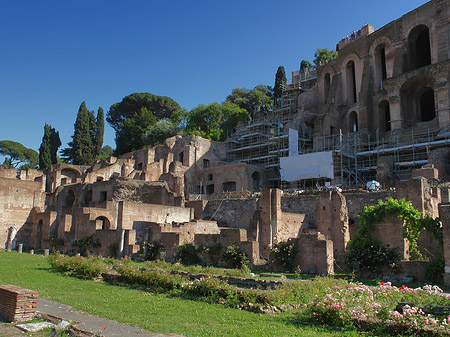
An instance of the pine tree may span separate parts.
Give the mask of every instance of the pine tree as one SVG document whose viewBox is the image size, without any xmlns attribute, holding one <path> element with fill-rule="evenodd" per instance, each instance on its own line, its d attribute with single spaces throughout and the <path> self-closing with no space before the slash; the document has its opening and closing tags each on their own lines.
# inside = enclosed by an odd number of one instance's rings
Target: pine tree
<svg viewBox="0 0 450 337">
<path fill-rule="evenodd" d="M 46 124 L 45 123 L 44 129 L 44 133 L 41 144 L 39 150 L 39 166 L 41 170 L 46 169 L 50 167 L 52 163 L 51 155 L 50 142 L 50 137 L 51 129 L 50 125 Z"/>
<path fill-rule="evenodd" d="M 101 152 L 103 144 L 104 130 L 104 112 L 102 108 L 100 107 L 97 112 L 96 125 L 95 141 L 94 142 L 96 149 L 95 153 L 95 157 L 99 156 Z"/>
<path fill-rule="evenodd" d="M 285 69 L 283 66 L 279 66 L 276 73 L 274 89 L 274 99 L 276 103 L 278 99 L 282 97 L 283 88 L 286 87 L 287 82 L 286 77 Z"/>
</svg>

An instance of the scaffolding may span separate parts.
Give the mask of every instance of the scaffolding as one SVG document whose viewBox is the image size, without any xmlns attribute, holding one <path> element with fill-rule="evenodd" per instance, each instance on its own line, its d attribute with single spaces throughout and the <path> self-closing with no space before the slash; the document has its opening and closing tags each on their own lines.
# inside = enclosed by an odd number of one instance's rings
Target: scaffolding
<svg viewBox="0 0 450 337">
<path fill-rule="evenodd" d="M 375 137 L 366 131 L 353 132 L 345 134 L 341 132 L 333 135 L 315 134 L 298 120 L 298 97 L 304 90 L 308 86 L 315 81 L 316 72 L 305 73 L 293 72 L 293 83 L 286 86 L 283 91 L 283 96 L 275 105 L 272 111 L 265 115 L 258 116 L 250 123 L 242 127 L 232 136 L 227 154 L 230 162 L 243 162 L 263 167 L 266 171 L 266 176 L 271 187 L 296 188 L 315 187 L 319 184 L 332 184 L 348 188 L 356 188 L 364 186 L 368 181 L 376 180 L 377 170 L 380 163 L 380 158 L 386 157 L 391 162 L 393 179 L 398 180 L 406 180 L 411 179 L 411 172 L 427 163 L 431 150 L 450 145 L 450 127 L 442 129 L 420 126 L 404 130 L 396 130 L 388 132 L 381 138 L 376 131 Z M 334 179 L 323 178 L 292 182 L 282 182 L 280 175 L 280 158 L 289 156 L 289 132 L 290 128 L 298 131 L 298 154 L 327 151 L 333 151 Z"/>
</svg>

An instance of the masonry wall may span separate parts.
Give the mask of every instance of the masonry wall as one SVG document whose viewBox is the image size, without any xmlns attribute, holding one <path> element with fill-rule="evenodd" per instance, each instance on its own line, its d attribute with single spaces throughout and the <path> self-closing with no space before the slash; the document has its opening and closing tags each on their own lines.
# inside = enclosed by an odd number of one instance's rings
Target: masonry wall
<svg viewBox="0 0 450 337">
<path fill-rule="evenodd" d="M 297 241 L 297 252 L 294 261 L 294 266 L 299 266 L 303 272 L 327 275 L 334 273 L 333 256 L 333 242 L 327 239 L 321 234 L 302 234 Z"/>
<path fill-rule="evenodd" d="M 133 221 L 142 221 L 158 223 L 166 223 L 179 222 L 177 223 L 188 222 L 195 217 L 193 209 L 189 208 L 176 207 L 151 204 L 146 204 L 128 201 L 123 201 L 122 219 L 121 217 L 122 225 L 122 229 L 133 229 Z"/>
<path fill-rule="evenodd" d="M 304 214 L 303 225 L 306 228 L 317 228 L 317 209 L 318 195 L 301 195 L 297 196 L 281 196 L 281 208 L 283 212 L 296 213 Z"/>
<path fill-rule="evenodd" d="M 45 196 L 41 190 L 41 183 L 32 181 L 23 181 L 15 179 L 4 178 L 0 178 L 0 249 L 6 248 L 6 244 L 8 232 L 8 228 L 15 225 L 17 230 L 17 242 L 29 245 L 32 219 L 31 216 L 31 210 L 35 207 L 43 208 Z"/>
<path fill-rule="evenodd" d="M 259 204 L 258 199 L 240 199 L 238 200 L 211 200 L 207 202 L 203 212 L 203 219 L 217 221 L 218 225 L 222 227 L 244 228 L 244 229 L 248 228 L 250 221 L 254 216 L 255 212 L 259 210 Z"/>
</svg>

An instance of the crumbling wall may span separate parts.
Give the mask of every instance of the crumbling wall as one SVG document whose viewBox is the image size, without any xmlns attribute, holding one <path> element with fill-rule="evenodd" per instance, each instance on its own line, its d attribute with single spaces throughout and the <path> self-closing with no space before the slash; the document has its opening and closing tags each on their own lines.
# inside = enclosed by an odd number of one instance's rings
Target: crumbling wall
<svg viewBox="0 0 450 337">
<path fill-rule="evenodd" d="M 318 195 L 299 195 L 295 196 L 281 196 L 281 208 L 283 212 L 296 213 L 305 215 L 303 222 L 303 226 L 306 228 L 317 228 L 317 209 Z"/>
<path fill-rule="evenodd" d="M 4 178 L 0 178 L 0 249 L 6 248 L 6 243 L 8 234 L 8 230 L 11 226 L 15 226 L 17 231 L 16 238 L 17 243 L 22 243 L 25 245 L 31 245 L 30 239 L 31 223 L 32 225 L 31 210 L 35 207 L 44 208 L 45 195 L 41 190 L 41 183 L 32 181 L 24 181 L 16 179 Z"/>
<path fill-rule="evenodd" d="M 329 275 L 334 273 L 334 266 L 333 243 L 331 240 L 327 240 L 323 234 L 315 233 L 302 234 L 297 241 L 296 246 L 296 254 L 294 260 L 294 267 L 299 266 L 302 272 L 318 274 Z"/>
<path fill-rule="evenodd" d="M 350 238 L 350 234 L 348 222 L 348 213 L 346 199 L 342 193 L 335 191 L 326 191 L 320 193 L 317 208 L 318 217 L 317 226 L 317 230 L 325 236 L 329 240 L 333 240 L 334 252 L 335 257 L 340 256 L 346 251 L 347 245 Z"/>
<path fill-rule="evenodd" d="M 203 219 L 216 221 L 222 227 L 230 227 L 247 229 L 253 216 L 254 216 L 255 212 L 259 210 L 259 203 L 258 199 L 251 198 L 249 199 L 227 200 L 226 199 L 218 200 L 209 200 L 204 208 L 203 215 Z"/>
</svg>

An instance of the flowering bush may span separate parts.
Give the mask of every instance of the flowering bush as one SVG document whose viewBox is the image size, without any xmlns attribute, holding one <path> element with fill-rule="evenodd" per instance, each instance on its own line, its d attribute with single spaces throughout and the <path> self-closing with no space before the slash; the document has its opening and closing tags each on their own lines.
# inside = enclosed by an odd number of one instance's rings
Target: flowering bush
<svg viewBox="0 0 450 337">
<path fill-rule="evenodd" d="M 430 303 L 437 304 L 450 304 L 450 300 L 442 294 L 442 290 L 436 286 L 425 286 L 421 288 L 410 288 L 404 285 L 399 288 L 394 286 L 389 282 L 385 283 L 381 282 L 377 287 L 369 287 L 360 283 L 356 284 L 351 283 L 344 287 L 335 286 L 328 289 L 328 293 L 324 296 L 315 296 L 314 300 L 309 304 L 305 313 L 307 318 L 318 324 L 325 324 L 335 326 L 341 326 L 358 325 L 362 322 L 378 322 L 378 327 L 382 325 L 394 327 L 403 333 L 415 333 L 426 330 L 435 333 L 450 333 L 448 325 L 450 316 L 441 318 L 426 314 L 418 306 L 425 306 Z M 414 306 L 408 304 L 403 306 L 402 312 L 396 311 L 396 305 L 401 302 L 410 302 L 418 303 Z"/>
<path fill-rule="evenodd" d="M 270 253 L 271 257 L 271 261 L 277 265 L 283 268 L 283 272 L 287 270 L 292 271 L 293 269 L 293 265 L 296 252 L 296 240 L 288 240 L 290 241 L 276 243 Z"/>
<path fill-rule="evenodd" d="M 107 272 L 107 268 L 102 264 L 102 259 L 94 256 L 86 257 L 86 258 L 81 256 L 77 257 L 70 257 L 66 255 L 62 255 L 58 253 L 49 256 L 48 261 L 53 268 L 58 271 L 66 273 L 70 275 L 78 276 L 82 276 L 89 279 L 99 279 L 103 277 Z"/>
</svg>

